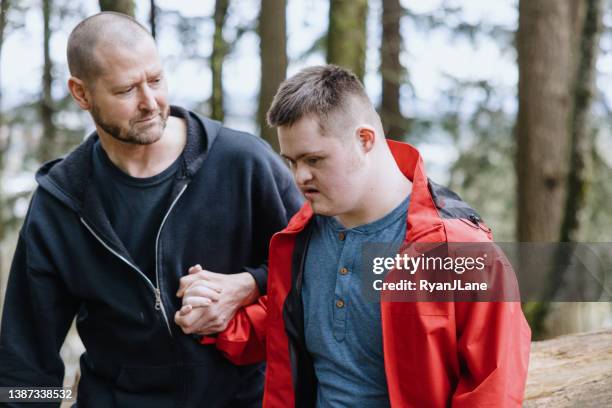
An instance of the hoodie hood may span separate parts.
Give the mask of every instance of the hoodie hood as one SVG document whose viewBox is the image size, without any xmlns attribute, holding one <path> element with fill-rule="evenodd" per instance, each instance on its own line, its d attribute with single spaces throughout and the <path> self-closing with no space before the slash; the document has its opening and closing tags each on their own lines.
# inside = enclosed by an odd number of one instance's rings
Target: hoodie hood
<svg viewBox="0 0 612 408">
<path fill-rule="evenodd" d="M 74 150 L 64 157 L 47 162 L 36 172 L 36 181 L 41 187 L 78 213 L 81 214 L 88 195 L 88 188 L 90 184 L 92 169 L 92 157 L 93 147 L 99 137 L 94 131 Z M 207 156 L 221 128 L 221 123 L 205 118 L 197 114 L 176 106 L 171 106 L 169 115 L 185 119 L 187 127 L 187 140 L 181 156 L 181 162 L 177 177 L 181 179 L 191 179 L 195 173 L 199 170 Z M 203 128 L 204 132 L 199 132 L 198 126 Z"/>
</svg>

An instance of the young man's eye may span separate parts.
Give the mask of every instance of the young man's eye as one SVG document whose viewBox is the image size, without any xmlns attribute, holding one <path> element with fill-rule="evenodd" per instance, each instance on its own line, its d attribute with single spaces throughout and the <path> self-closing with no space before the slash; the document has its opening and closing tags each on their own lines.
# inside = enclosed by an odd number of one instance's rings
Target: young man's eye
<svg viewBox="0 0 612 408">
<path fill-rule="evenodd" d="M 294 168 L 295 164 L 295 162 L 287 158 L 284 158 L 284 160 L 289 168 L 292 169 Z"/>
<path fill-rule="evenodd" d="M 309 165 L 314 165 L 318 164 L 321 160 L 321 158 L 319 157 L 310 157 L 306 159 L 306 163 Z"/>
</svg>

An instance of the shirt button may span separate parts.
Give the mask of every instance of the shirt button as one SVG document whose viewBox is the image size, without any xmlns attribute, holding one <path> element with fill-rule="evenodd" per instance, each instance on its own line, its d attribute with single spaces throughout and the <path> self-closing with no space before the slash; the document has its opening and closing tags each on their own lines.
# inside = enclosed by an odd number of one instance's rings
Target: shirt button
<svg viewBox="0 0 612 408">
<path fill-rule="evenodd" d="M 336 301 L 336 306 L 337 308 L 341 308 L 344 307 L 344 301 L 340 299 Z"/>
<path fill-rule="evenodd" d="M 342 275 L 346 275 L 348 273 L 348 269 L 345 267 L 344 267 L 340 269 L 340 274 Z"/>
<path fill-rule="evenodd" d="M 344 232 L 340 232 L 338 235 L 339 239 L 342 241 L 344 241 L 346 237 L 346 234 Z"/>
</svg>

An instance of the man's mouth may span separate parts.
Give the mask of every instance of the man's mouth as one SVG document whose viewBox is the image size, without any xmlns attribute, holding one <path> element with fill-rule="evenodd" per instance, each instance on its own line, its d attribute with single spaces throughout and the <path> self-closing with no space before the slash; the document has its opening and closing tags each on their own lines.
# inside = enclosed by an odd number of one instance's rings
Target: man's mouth
<svg viewBox="0 0 612 408">
<path fill-rule="evenodd" d="M 159 116 L 159 114 L 155 114 L 155 115 L 148 116 L 148 117 L 137 120 L 135 123 L 146 123 L 151 121 L 155 119 Z"/>
<path fill-rule="evenodd" d="M 301 190 L 303 194 L 306 198 L 312 197 L 318 194 L 319 194 L 319 190 L 315 189 L 317 188 L 307 187 L 302 187 Z"/>
</svg>

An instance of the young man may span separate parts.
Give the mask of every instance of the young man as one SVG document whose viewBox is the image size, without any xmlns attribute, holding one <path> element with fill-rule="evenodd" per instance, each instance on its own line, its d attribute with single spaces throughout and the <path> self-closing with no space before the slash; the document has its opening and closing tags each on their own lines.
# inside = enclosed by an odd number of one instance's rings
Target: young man
<svg viewBox="0 0 612 408">
<path fill-rule="evenodd" d="M 277 127 L 282 155 L 288 160 L 295 181 L 308 201 L 281 232 L 274 235 L 270 245 L 268 294 L 257 303 L 240 311 L 225 331 L 212 340 L 233 362 L 248 363 L 267 356 L 264 406 L 269 407 L 475 407 L 520 407 L 527 373 L 530 333 L 518 302 L 369 302 L 362 293 L 359 272 L 364 267 L 360 251 L 364 244 L 377 242 L 406 243 L 490 242 L 491 234 L 475 213 L 453 193 L 427 180 L 420 153 L 410 145 L 385 140 L 380 120 L 357 77 L 341 68 L 329 65 L 305 69 L 282 84 L 267 115 L 270 125 Z M 185 295 L 183 312 L 203 305 L 202 297 Z M 181 288 L 188 288 L 203 273 L 192 269 L 192 275 L 182 278 Z"/>
<path fill-rule="evenodd" d="M 137 21 L 119 13 L 100 13 L 81 22 L 72 32 L 68 41 L 69 89 L 76 103 L 91 114 L 96 131 L 65 158 L 46 163 L 37 174 L 38 185 L 23 226 L 9 278 L 0 334 L 0 387 L 60 387 L 65 369 L 58 353 L 74 316 L 86 352 L 81 358 L 81 377 L 78 390 L 78 405 L 88 407 L 260 407 L 264 374 L 261 364 L 238 367 L 225 360 L 218 350 L 202 348 L 194 337 L 184 334 L 171 318 L 181 304 L 175 293 L 188 266 L 200 262 L 209 270 L 208 280 L 215 289 L 215 305 L 202 314 L 200 323 L 212 322 L 215 330 L 222 330 L 239 306 L 248 304 L 266 291 L 268 242 L 301 205 L 301 198 L 280 158 L 259 138 L 233 130 L 168 103 L 166 81 L 153 38 Z"/>
</svg>

